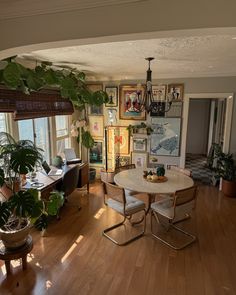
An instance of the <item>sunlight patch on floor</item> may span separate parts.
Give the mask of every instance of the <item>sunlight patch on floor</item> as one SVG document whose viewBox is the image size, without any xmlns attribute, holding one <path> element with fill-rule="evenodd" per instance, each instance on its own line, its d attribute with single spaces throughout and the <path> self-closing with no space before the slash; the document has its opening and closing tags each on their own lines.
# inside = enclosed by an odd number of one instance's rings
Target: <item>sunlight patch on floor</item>
<svg viewBox="0 0 236 295">
<path fill-rule="evenodd" d="M 106 210 L 104 208 L 100 208 L 94 216 L 95 219 L 99 219 L 104 212 Z"/>
<path fill-rule="evenodd" d="M 80 235 L 72 245 L 70 248 L 61 259 L 61 263 L 64 263 L 65 261 L 70 255 L 74 250 L 79 243 L 80 243 L 83 238 L 83 235 Z"/>
</svg>

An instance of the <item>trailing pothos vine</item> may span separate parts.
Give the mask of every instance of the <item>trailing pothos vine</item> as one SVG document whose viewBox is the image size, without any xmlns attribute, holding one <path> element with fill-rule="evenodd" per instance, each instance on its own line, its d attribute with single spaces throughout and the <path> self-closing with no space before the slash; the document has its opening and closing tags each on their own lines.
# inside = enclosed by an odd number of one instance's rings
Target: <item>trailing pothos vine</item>
<svg viewBox="0 0 236 295">
<path fill-rule="evenodd" d="M 75 109 L 86 112 L 86 105 L 96 105 L 98 106 L 109 101 L 106 92 L 99 90 L 101 91 L 92 92 L 87 86 L 85 82 L 85 73 L 77 70 L 60 69 L 55 69 L 52 63 L 48 62 L 42 62 L 33 69 L 28 68 L 16 61 L 16 56 L 0 61 L 0 84 L 3 84 L 7 87 L 14 90 L 19 90 L 26 94 L 29 94 L 34 91 L 38 91 L 44 88 L 55 88 L 59 90 L 62 97 L 71 100 Z M 83 130 L 82 139 L 82 143 L 88 148 L 92 147 L 94 144 L 89 130 Z"/>
</svg>

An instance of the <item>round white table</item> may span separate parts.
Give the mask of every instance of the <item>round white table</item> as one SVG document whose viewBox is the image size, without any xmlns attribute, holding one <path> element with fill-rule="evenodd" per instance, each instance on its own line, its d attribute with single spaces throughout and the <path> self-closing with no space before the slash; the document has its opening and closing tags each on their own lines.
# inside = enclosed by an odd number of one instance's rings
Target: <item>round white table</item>
<svg viewBox="0 0 236 295">
<path fill-rule="evenodd" d="M 129 169 L 116 174 L 114 178 L 114 182 L 119 186 L 129 190 L 134 191 L 141 193 L 147 193 L 149 197 L 149 205 L 147 211 L 148 213 L 150 206 L 151 202 L 153 201 L 156 194 L 172 194 L 179 190 L 188 188 L 193 187 L 194 183 L 191 177 L 187 176 L 182 173 L 172 170 L 167 170 L 165 176 L 169 179 L 165 182 L 161 183 L 155 183 L 149 182 L 143 178 L 143 174 L 144 168 L 137 168 L 135 169 Z"/>
</svg>

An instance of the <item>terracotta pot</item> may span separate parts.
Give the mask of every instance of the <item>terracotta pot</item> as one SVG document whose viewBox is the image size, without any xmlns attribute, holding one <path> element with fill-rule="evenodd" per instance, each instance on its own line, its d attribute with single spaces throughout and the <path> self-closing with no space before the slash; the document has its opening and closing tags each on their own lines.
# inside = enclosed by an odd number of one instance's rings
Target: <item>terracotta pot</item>
<svg viewBox="0 0 236 295">
<path fill-rule="evenodd" d="M 222 179 L 222 191 L 224 194 L 225 195 L 229 197 L 236 197 L 236 181 L 229 181 Z"/>
<path fill-rule="evenodd" d="M 0 229 L 0 237 L 2 240 L 2 241 L 6 248 L 10 249 L 14 249 L 23 246 L 26 242 L 27 238 L 29 234 L 30 228 L 30 222 L 31 221 L 27 220 L 27 225 L 23 228 L 18 230 L 6 231 L 2 229 Z"/>
</svg>

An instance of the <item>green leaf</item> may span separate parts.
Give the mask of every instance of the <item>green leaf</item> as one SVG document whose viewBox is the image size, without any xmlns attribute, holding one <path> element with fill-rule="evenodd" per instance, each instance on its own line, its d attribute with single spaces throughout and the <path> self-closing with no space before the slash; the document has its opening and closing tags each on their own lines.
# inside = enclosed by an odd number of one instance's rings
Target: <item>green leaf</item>
<svg viewBox="0 0 236 295">
<path fill-rule="evenodd" d="M 108 102 L 109 99 L 107 93 L 106 93 L 103 91 L 97 91 L 95 92 L 94 92 L 92 96 L 93 104 L 98 105 L 98 106 L 103 104 L 104 103 Z"/>
<path fill-rule="evenodd" d="M 0 202 L 0 227 L 1 227 L 6 224 L 11 214 L 11 211 L 10 210 L 7 202 Z"/>
<path fill-rule="evenodd" d="M 52 216 L 58 215 L 57 214 L 59 209 L 63 206 L 64 202 L 64 194 L 56 191 L 50 193 L 49 201 L 47 205 L 47 213 Z"/>
<path fill-rule="evenodd" d="M 3 72 L 3 78 L 7 86 L 9 86 L 11 88 L 16 89 L 20 84 L 21 78 L 21 74 L 19 68 L 16 63 L 9 63 L 6 67 Z"/>
<path fill-rule="evenodd" d="M 82 144 L 87 148 L 92 148 L 94 145 L 94 140 L 91 135 L 89 131 L 83 131 L 83 128 L 82 130 Z"/>
<path fill-rule="evenodd" d="M 47 228 L 48 226 L 48 216 L 46 214 L 42 214 L 36 221 L 34 224 L 35 228 L 41 231 L 42 230 Z"/>
<path fill-rule="evenodd" d="M 8 202 L 11 209 L 14 210 L 14 214 L 19 217 L 30 217 L 32 213 L 36 203 L 35 198 L 33 193 L 32 195 L 32 191 L 28 190 L 26 191 L 20 191 L 18 192 L 13 194 L 10 198 Z"/>
<path fill-rule="evenodd" d="M 42 79 L 38 77 L 36 73 L 32 71 L 29 71 L 28 73 L 28 77 L 26 79 L 27 84 L 29 89 L 36 91 L 40 89 L 43 85 L 43 83 Z"/>
</svg>

